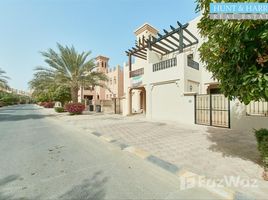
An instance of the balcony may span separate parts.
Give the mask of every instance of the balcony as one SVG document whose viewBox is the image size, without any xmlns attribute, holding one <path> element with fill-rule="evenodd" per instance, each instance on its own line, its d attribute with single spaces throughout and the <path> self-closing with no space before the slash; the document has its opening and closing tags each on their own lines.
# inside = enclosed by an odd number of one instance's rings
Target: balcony
<svg viewBox="0 0 268 200">
<path fill-rule="evenodd" d="M 172 67 L 176 66 L 177 65 L 177 61 L 176 57 L 174 58 L 173 58 L 166 60 L 162 61 L 158 63 L 153 64 L 153 72 L 154 72 L 166 69 Z"/>
<path fill-rule="evenodd" d="M 199 63 L 195 61 L 191 58 L 188 57 L 187 60 L 187 66 L 188 66 L 194 69 L 199 70 Z"/>
<path fill-rule="evenodd" d="M 139 68 L 139 69 L 131 71 L 129 73 L 130 78 L 142 75 L 144 74 L 144 68 Z"/>
</svg>

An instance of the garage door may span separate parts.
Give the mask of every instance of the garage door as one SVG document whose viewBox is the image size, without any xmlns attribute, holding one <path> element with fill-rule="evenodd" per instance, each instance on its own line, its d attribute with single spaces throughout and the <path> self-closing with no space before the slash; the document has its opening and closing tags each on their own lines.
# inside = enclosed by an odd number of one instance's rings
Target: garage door
<svg viewBox="0 0 268 200">
<path fill-rule="evenodd" d="M 162 119 L 171 120 L 176 119 L 179 113 L 179 89 L 175 83 L 168 83 L 170 84 L 166 84 L 158 85 L 154 86 L 152 92 L 152 117 L 156 119 Z"/>
</svg>

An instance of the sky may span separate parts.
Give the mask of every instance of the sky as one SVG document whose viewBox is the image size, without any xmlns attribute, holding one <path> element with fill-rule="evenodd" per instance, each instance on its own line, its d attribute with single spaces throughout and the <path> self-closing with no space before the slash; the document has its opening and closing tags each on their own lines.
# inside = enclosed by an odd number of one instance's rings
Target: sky
<svg viewBox="0 0 268 200">
<path fill-rule="evenodd" d="M 194 12 L 196 5 L 195 0 L 0 0 L 0 68 L 4 69 L 10 78 L 9 85 L 14 88 L 24 90 L 28 90 L 28 83 L 31 79 L 33 74 L 33 69 L 38 66 L 46 66 L 39 51 L 45 51 L 49 48 L 56 49 L 57 42 L 63 45 L 73 45 L 79 52 L 84 51 L 92 51 L 90 58 L 102 55 L 110 58 L 109 64 L 111 67 L 122 64 L 127 61 L 126 50 L 134 46 L 135 42 L 135 36 L 133 32 L 139 27 L 146 22 L 158 29 L 161 33 L 163 29 L 169 30 L 169 25 L 176 26 L 176 20 L 185 23 L 200 15 Z"/>
</svg>

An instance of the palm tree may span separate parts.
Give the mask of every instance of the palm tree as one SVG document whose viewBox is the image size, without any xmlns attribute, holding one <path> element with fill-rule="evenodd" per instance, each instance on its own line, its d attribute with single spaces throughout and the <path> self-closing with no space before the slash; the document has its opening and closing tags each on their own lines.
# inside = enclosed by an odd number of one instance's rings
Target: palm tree
<svg viewBox="0 0 268 200">
<path fill-rule="evenodd" d="M 46 59 L 44 60 L 50 67 L 37 67 L 35 70 L 36 72 L 32 81 L 30 81 L 30 85 L 33 89 L 40 88 L 38 89 L 46 88 L 54 84 L 61 86 L 68 86 L 71 90 L 71 96 L 73 102 L 78 102 L 78 93 L 79 89 L 82 85 L 86 87 L 95 86 L 104 86 L 104 82 L 108 80 L 104 73 L 98 72 L 95 70 L 96 66 L 93 59 L 87 59 L 91 52 L 86 52 L 78 53 L 72 45 L 72 47 L 64 46 L 57 44 L 59 52 L 58 53 L 52 49 L 48 49 L 48 50 L 40 53 Z"/>
<path fill-rule="evenodd" d="M 10 78 L 5 75 L 7 73 L 5 71 L 0 68 L 0 88 L 8 88 L 9 87 L 8 84 L 7 80 Z"/>
</svg>

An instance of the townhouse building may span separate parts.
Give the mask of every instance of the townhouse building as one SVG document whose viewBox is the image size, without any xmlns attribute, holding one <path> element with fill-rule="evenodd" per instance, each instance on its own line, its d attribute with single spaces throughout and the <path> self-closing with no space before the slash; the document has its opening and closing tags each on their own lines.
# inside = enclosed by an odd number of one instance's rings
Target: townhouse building
<svg viewBox="0 0 268 200">
<path fill-rule="evenodd" d="M 106 87 L 95 86 L 94 88 L 90 87 L 80 87 L 80 89 L 78 93 L 79 102 L 81 102 L 85 99 L 87 103 L 93 105 L 93 110 L 95 110 L 95 105 L 99 105 L 104 102 L 111 101 L 114 99 L 119 98 L 124 95 L 123 94 L 123 83 L 124 85 L 123 76 L 123 68 L 118 65 L 118 66 L 114 67 L 110 67 L 109 64 L 109 58 L 104 56 L 99 55 L 101 56 L 96 57 L 96 70 L 100 72 L 102 72 L 107 75 L 108 81 L 105 83 Z"/>
<path fill-rule="evenodd" d="M 199 124 L 229 128 L 246 129 L 259 128 L 268 126 L 268 102 L 254 102 L 246 106 L 237 100 L 230 101 L 221 94 L 218 81 L 212 78 L 212 74 L 206 70 L 205 64 L 200 61 L 200 55 L 198 50 L 204 41 L 201 37 L 197 25 L 201 16 L 185 24 L 177 22 L 176 26 L 172 26 L 160 32 L 150 24 L 146 23 L 134 31 L 136 37 L 135 44 L 126 51 L 128 58 L 128 63 L 124 64 L 124 87 L 125 97 L 123 115 L 144 114 L 148 119 L 171 120 L 191 124 Z"/>
</svg>

